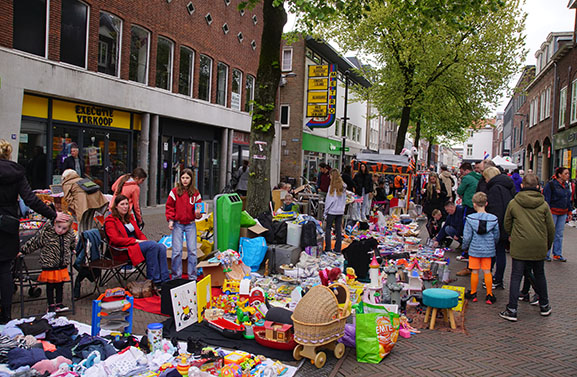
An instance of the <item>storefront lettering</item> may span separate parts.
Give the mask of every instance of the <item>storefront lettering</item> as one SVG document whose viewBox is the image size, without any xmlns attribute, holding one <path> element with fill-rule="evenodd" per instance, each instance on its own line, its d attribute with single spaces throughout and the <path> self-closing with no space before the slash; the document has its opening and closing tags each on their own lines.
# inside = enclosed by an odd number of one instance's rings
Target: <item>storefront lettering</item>
<svg viewBox="0 0 577 377">
<path fill-rule="evenodd" d="M 113 122 L 114 110 L 105 108 L 89 106 L 76 105 L 75 110 L 78 123 L 82 123 L 92 125 L 107 126 L 111 126 Z"/>
</svg>

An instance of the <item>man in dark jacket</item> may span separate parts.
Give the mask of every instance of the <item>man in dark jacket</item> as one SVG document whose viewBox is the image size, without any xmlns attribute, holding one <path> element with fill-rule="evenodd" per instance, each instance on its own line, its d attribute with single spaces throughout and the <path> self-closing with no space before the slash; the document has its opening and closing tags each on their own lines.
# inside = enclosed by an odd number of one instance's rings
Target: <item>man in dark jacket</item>
<svg viewBox="0 0 577 377">
<path fill-rule="evenodd" d="M 63 171 L 67 169 L 72 169 L 76 171 L 79 177 L 83 177 L 85 170 L 85 166 L 83 158 L 79 156 L 79 146 L 75 143 L 71 144 L 70 156 L 65 159 L 63 163 L 62 169 Z"/>
<path fill-rule="evenodd" d="M 11 270 L 11 262 L 19 252 L 19 233 L 18 226 L 14 229 L 10 229 L 3 223 L 11 220 L 17 222 L 19 217 L 18 208 L 18 195 L 26 205 L 38 213 L 51 220 L 65 221 L 69 219 L 68 215 L 57 213 L 46 205 L 33 193 L 25 176 L 25 168 L 11 160 L 12 146 L 6 140 L 0 139 L 0 188 L 0 213 L 2 225 L 0 229 L 0 263 L 0 303 L 2 311 L 0 315 L 0 323 L 5 323 L 11 319 L 11 308 L 13 289 L 13 284 Z"/>
<path fill-rule="evenodd" d="M 506 250 L 509 246 L 508 235 L 504 228 L 504 219 L 507 206 L 516 194 L 515 185 L 511 178 L 505 174 L 501 174 L 497 167 L 489 167 L 484 169 L 483 173 L 483 177 L 487 183 L 486 190 L 488 201 L 486 211 L 497 216 L 499 224 L 500 237 L 496 247 L 496 256 L 493 258 L 492 267 L 496 264 L 496 269 L 493 275 L 493 289 L 504 288 L 503 281 L 503 277 L 506 265 Z"/>
<path fill-rule="evenodd" d="M 317 180 L 317 187 L 319 191 L 319 194 L 324 198 L 325 197 L 330 185 L 330 177 L 329 173 L 331 169 L 329 165 L 324 163 L 319 164 L 320 171 Z"/>
<path fill-rule="evenodd" d="M 477 185 L 476 192 L 482 192 L 487 193 L 487 182 L 483 176 L 483 171 L 488 168 L 491 167 L 496 167 L 495 163 L 491 160 L 490 159 L 486 159 L 478 164 L 479 166 L 479 172 L 481 175 Z"/>
<path fill-rule="evenodd" d="M 438 246 L 443 241 L 447 238 L 454 240 L 461 244 L 467 211 L 466 207 L 458 205 L 451 201 L 448 201 L 444 207 L 448 215 L 443 226 L 434 240 L 434 246 Z"/>
</svg>

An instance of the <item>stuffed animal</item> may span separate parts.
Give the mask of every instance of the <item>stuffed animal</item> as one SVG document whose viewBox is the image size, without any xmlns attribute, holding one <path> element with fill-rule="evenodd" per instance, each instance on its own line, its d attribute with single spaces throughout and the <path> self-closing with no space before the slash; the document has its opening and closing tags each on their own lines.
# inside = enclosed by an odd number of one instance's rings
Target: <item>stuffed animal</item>
<svg viewBox="0 0 577 377">
<path fill-rule="evenodd" d="M 328 286 L 330 284 L 338 280 L 341 274 L 341 272 L 340 268 L 336 268 L 320 270 L 319 273 L 322 285 Z"/>
</svg>

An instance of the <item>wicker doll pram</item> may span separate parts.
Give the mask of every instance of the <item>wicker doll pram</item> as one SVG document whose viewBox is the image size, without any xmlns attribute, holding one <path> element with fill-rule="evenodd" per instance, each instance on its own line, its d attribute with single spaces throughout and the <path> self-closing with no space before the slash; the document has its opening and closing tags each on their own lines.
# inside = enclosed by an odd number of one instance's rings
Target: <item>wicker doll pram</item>
<svg viewBox="0 0 577 377">
<path fill-rule="evenodd" d="M 335 357 L 340 358 L 344 355 L 344 345 L 335 341 L 343 336 L 346 321 L 351 312 L 350 292 L 344 284 L 336 283 L 328 287 L 320 285 L 312 287 L 308 293 L 299 301 L 292 316 L 294 328 L 294 339 L 298 344 L 292 355 L 298 360 L 304 356 L 312 360 L 317 367 L 321 368 L 326 361 L 326 354 L 322 352 L 317 352 L 317 348 L 327 348 L 334 351 Z"/>
</svg>

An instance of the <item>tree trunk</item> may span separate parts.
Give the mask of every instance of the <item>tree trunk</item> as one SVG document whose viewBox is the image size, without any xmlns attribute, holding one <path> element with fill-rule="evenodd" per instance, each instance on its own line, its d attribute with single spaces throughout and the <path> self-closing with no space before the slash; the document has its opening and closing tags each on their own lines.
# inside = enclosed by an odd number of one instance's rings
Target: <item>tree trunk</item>
<svg viewBox="0 0 577 377">
<path fill-rule="evenodd" d="M 415 135 L 414 142 L 414 146 L 418 151 L 419 146 L 421 130 L 421 124 L 420 117 L 419 119 L 416 123 Z"/>
<path fill-rule="evenodd" d="M 410 118 L 411 107 L 407 104 L 405 104 L 402 110 L 401 120 L 398 131 L 395 149 L 395 154 L 399 156 L 405 145 L 405 139 L 409 124 Z"/>
<path fill-rule="evenodd" d="M 432 153 L 433 141 L 435 140 L 428 140 L 427 158 L 427 168 L 429 168 L 431 164 Z"/>
<path fill-rule="evenodd" d="M 278 6 L 273 6 L 274 0 L 263 0 L 263 27 L 260 50 L 259 65 L 257 73 L 255 89 L 255 98 L 251 128 L 250 142 L 249 177 L 247 195 L 247 211 L 254 217 L 268 210 L 271 194 L 270 173 L 272 144 L 275 134 L 275 111 L 278 86 L 280 79 L 280 49 L 283 30 L 287 17 L 282 3 Z"/>
</svg>

